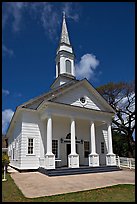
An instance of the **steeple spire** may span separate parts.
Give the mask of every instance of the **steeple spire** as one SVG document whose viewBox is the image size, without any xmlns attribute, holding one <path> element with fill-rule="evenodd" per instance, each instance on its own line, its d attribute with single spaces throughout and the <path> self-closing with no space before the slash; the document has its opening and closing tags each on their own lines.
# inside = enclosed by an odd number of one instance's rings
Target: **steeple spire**
<svg viewBox="0 0 137 204">
<path fill-rule="evenodd" d="M 58 48 L 57 47 L 56 58 L 56 80 L 52 88 L 54 88 L 68 82 L 73 79 L 75 79 L 75 75 L 74 58 L 75 58 L 72 47 L 70 43 L 67 29 L 65 16 L 65 12 L 63 12 L 63 16 L 62 29 L 61 36 Z"/>
<path fill-rule="evenodd" d="M 61 36 L 60 43 L 65 43 L 69 45 L 70 45 L 70 43 L 67 29 L 65 17 L 65 13 L 63 10 L 63 17 L 62 30 Z"/>
</svg>

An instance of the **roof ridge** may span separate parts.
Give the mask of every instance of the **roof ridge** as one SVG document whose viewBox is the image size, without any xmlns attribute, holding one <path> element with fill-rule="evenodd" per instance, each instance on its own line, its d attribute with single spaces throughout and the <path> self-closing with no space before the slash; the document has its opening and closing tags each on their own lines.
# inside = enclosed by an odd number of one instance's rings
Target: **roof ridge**
<svg viewBox="0 0 137 204">
<path fill-rule="evenodd" d="M 44 98 L 49 95 L 50 95 L 59 90 L 63 88 L 64 88 L 72 83 L 72 84 L 77 81 L 72 80 L 70 81 L 69 82 L 62 85 L 56 88 L 55 88 L 52 90 L 48 92 L 42 94 L 42 95 L 35 97 L 24 103 L 17 107 L 27 107 L 27 105 L 32 104 L 37 101 L 38 101 L 43 98 Z"/>
</svg>

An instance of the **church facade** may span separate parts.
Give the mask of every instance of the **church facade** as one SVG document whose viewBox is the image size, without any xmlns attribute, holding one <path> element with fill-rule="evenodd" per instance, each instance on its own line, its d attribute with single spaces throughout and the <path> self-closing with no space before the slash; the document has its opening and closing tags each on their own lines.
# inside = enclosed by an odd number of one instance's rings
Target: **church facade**
<svg viewBox="0 0 137 204">
<path fill-rule="evenodd" d="M 113 109 L 88 81 L 87 79 L 77 80 L 75 75 L 74 54 L 69 38 L 66 23 L 65 15 L 63 15 L 62 31 L 60 40 L 56 55 L 56 78 L 51 86 L 51 90 L 49 92 L 39 96 L 17 107 L 7 132 L 8 142 L 8 152 L 10 159 L 10 165 L 20 170 L 35 169 L 42 167 L 46 169 L 54 169 L 58 167 L 78 168 L 81 166 L 88 166 L 92 167 L 99 166 L 116 166 L 116 157 L 113 151 L 112 142 L 111 121 L 115 114 Z"/>
</svg>

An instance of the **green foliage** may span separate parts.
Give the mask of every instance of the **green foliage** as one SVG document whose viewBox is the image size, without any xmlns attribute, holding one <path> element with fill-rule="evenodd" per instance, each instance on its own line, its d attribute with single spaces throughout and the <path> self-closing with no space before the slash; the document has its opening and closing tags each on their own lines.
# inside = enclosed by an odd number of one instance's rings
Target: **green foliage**
<svg viewBox="0 0 137 204">
<path fill-rule="evenodd" d="M 129 147 L 128 146 L 128 138 L 123 134 L 116 132 L 113 131 L 112 134 L 113 145 L 113 149 L 114 153 L 121 157 L 129 157 L 128 152 Z M 135 158 L 135 143 L 133 140 L 131 144 L 132 150 L 133 152 L 132 157 Z"/>
<path fill-rule="evenodd" d="M 118 133 L 113 131 L 113 137 L 112 135 L 113 143 L 113 152 L 117 155 L 121 157 L 128 157 L 128 145 L 127 141 L 125 137 L 125 135 L 121 134 Z"/>
<path fill-rule="evenodd" d="M 8 166 L 9 162 L 10 164 L 9 157 L 7 154 L 7 153 L 3 153 L 2 156 L 2 167 L 7 166 Z"/>
</svg>

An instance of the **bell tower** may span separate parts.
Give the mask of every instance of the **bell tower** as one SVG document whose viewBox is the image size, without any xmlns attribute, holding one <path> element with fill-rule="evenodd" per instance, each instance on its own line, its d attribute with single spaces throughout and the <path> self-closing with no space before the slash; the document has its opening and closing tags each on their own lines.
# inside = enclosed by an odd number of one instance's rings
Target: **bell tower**
<svg viewBox="0 0 137 204">
<path fill-rule="evenodd" d="M 75 58 L 72 47 L 70 43 L 67 27 L 66 23 L 65 12 L 63 12 L 63 15 L 62 30 L 59 45 L 57 49 L 56 56 L 56 79 L 52 85 L 51 88 L 54 88 L 63 84 L 70 81 L 70 80 L 75 79 L 75 75 L 74 60 L 74 56 Z"/>
</svg>

